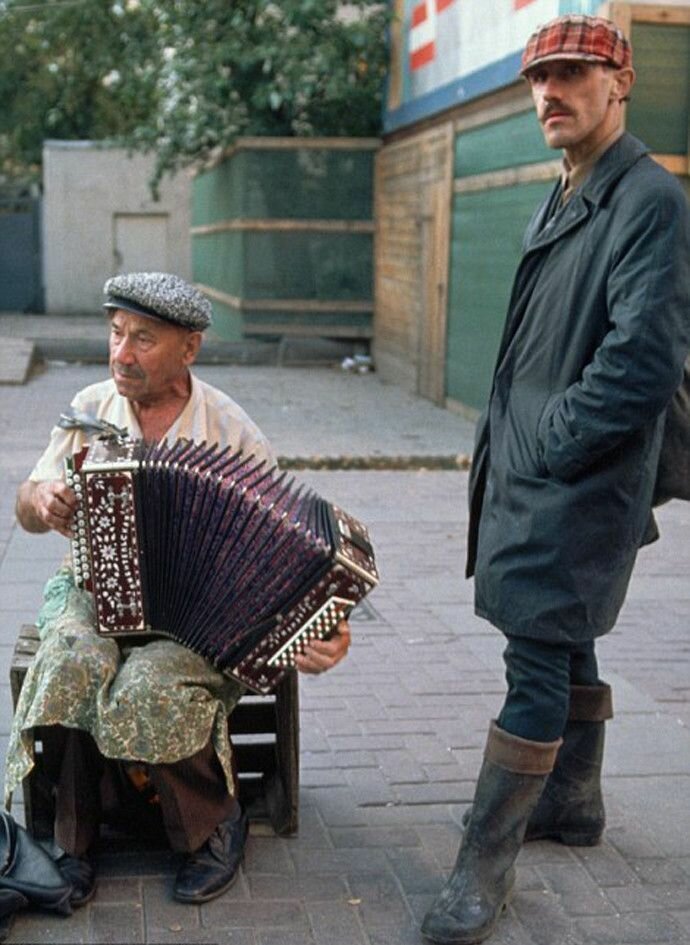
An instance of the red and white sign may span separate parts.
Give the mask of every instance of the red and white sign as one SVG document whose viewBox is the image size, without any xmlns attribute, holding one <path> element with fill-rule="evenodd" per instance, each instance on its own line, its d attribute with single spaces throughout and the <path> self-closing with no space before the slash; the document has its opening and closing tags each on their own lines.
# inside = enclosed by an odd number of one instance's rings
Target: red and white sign
<svg viewBox="0 0 690 945">
<path fill-rule="evenodd" d="M 417 70 L 434 60 L 437 52 L 437 30 L 444 30 L 444 19 L 440 14 L 459 0 L 422 0 L 412 8 L 409 36 L 410 70 Z"/>
</svg>

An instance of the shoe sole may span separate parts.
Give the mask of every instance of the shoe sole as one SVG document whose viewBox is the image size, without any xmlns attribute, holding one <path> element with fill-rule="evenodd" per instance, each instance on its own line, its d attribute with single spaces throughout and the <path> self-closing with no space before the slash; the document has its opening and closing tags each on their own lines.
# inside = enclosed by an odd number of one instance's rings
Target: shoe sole
<svg viewBox="0 0 690 945">
<path fill-rule="evenodd" d="M 546 840 L 560 843 L 567 846 L 584 847 L 596 846 L 600 844 L 604 834 L 582 834 L 552 831 L 554 832 L 544 831 L 525 836 L 523 843 Z"/>
<path fill-rule="evenodd" d="M 237 880 L 239 873 L 239 866 L 238 869 L 226 884 L 218 889 L 203 896 L 200 895 L 187 897 L 177 894 L 173 889 L 173 897 L 178 901 L 188 904 L 202 904 L 217 898 L 231 888 Z"/>
<path fill-rule="evenodd" d="M 72 909 L 78 909 L 85 905 L 92 900 L 96 892 L 97 885 L 95 882 L 94 885 L 87 895 L 83 897 L 78 899 L 70 898 L 69 903 Z"/>
<path fill-rule="evenodd" d="M 490 926 L 480 933 L 470 938 L 466 937 L 460 938 L 456 936 L 450 937 L 432 937 L 428 935 L 421 929 L 421 935 L 425 940 L 433 945 L 477 945 L 492 936 L 514 893 L 514 889 L 511 889 L 506 896 L 495 917 Z"/>
</svg>

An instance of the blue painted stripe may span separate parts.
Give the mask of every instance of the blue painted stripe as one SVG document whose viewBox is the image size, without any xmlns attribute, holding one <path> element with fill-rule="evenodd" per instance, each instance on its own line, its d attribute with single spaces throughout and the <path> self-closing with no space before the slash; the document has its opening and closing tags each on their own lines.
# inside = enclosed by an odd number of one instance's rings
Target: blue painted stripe
<svg viewBox="0 0 690 945">
<path fill-rule="evenodd" d="M 390 132 L 452 107 L 469 101 L 481 95 L 513 83 L 518 77 L 521 58 L 521 50 L 491 64 L 402 105 L 396 109 L 385 113 L 383 121 L 384 132 Z"/>
</svg>

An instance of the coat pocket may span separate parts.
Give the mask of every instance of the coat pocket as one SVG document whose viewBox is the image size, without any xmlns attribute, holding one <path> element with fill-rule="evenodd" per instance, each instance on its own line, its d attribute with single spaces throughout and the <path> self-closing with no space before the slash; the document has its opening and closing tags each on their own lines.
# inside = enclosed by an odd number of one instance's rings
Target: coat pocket
<svg viewBox="0 0 690 945">
<path fill-rule="evenodd" d="M 550 396 L 546 401 L 538 421 L 536 433 L 536 447 L 538 467 L 539 474 L 543 476 L 549 476 L 550 472 L 546 459 L 546 447 L 547 439 L 554 413 L 563 396 L 561 392 Z"/>
</svg>

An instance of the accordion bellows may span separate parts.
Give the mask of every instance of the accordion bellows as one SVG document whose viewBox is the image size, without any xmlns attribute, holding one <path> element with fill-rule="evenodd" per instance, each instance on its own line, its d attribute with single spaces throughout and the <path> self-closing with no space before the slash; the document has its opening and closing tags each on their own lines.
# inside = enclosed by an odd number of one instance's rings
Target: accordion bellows
<svg viewBox="0 0 690 945">
<path fill-rule="evenodd" d="M 186 646 L 259 693 L 270 691 L 294 664 L 294 657 L 310 639 L 330 636 L 340 619 L 379 582 L 368 531 L 362 524 L 312 491 L 296 486 L 292 478 L 240 452 L 181 439 L 170 445 L 110 437 L 97 440 L 67 460 L 67 481 L 80 499 L 71 551 L 77 584 L 94 593 L 99 633 L 114 636 L 165 635 Z"/>
</svg>

